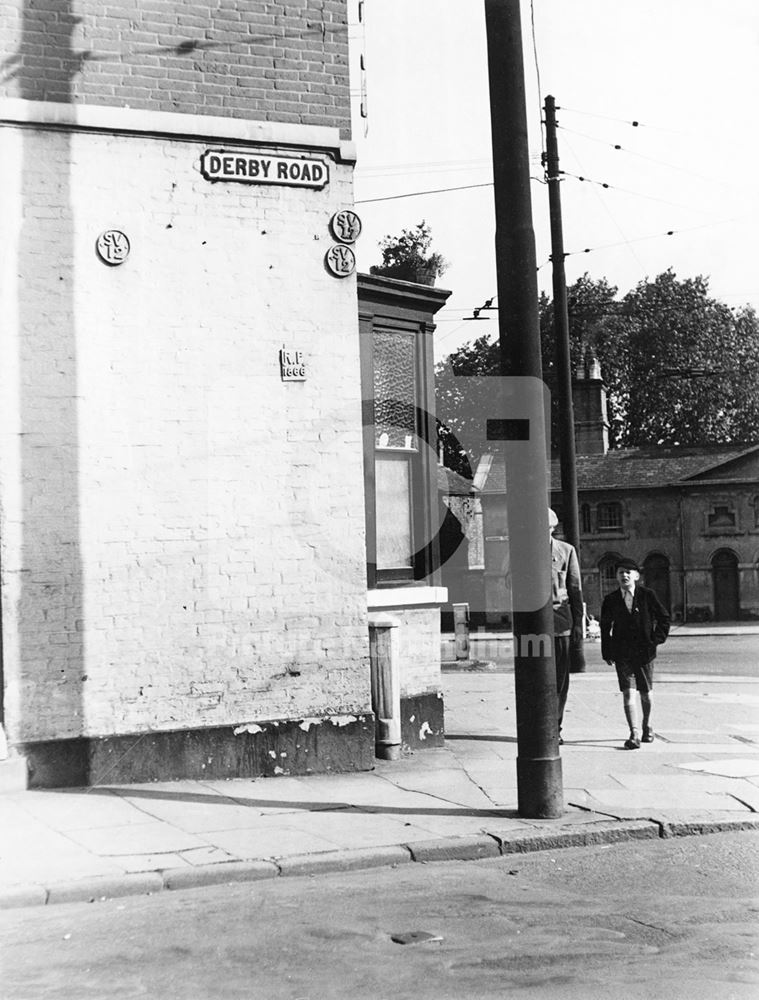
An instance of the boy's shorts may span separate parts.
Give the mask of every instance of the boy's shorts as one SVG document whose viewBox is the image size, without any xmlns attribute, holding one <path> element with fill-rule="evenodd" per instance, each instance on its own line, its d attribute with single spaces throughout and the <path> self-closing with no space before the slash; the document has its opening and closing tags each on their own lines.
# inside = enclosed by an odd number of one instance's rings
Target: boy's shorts
<svg viewBox="0 0 759 1000">
<path fill-rule="evenodd" d="M 620 691 L 632 690 L 637 687 L 637 691 L 650 692 L 653 686 L 653 676 L 654 666 L 653 661 L 643 664 L 626 661 L 616 661 L 615 665 Z"/>
</svg>

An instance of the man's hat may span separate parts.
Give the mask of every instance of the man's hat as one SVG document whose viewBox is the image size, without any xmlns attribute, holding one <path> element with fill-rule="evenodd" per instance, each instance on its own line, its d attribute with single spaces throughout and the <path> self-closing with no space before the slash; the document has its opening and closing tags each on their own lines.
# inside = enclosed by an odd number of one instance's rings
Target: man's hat
<svg viewBox="0 0 759 1000">
<path fill-rule="evenodd" d="M 548 518 L 549 528 L 555 528 L 558 524 L 559 520 L 558 517 L 553 509 L 549 508 L 548 511 Z"/>
<path fill-rule="evenodd" d="M 617 562 L 616 566 L 616 570 L 625 569 L 634 570 L 640 573 L 640 568 L 638 564 L 633 559 L 629 558 L 622 558 Z"/>
</svg>

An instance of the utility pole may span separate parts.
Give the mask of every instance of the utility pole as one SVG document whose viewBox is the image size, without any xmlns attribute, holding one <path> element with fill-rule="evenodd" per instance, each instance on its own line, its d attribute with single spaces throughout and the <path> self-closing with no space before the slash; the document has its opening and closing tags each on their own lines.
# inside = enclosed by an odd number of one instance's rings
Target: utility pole
<svg viewBox="0 0 759 1000">
<path fill-rule="evenodd" d="M 557 696 L 553 641 L 553 620 L 548 513 L 548 492 L 545 414 L 541 392 L 540 404 L 530 409 L 528 421 L 502 419 L 500 430 L 488 428 L 488 437 L 503 441 L 506 460 L 506 493 L 512 592 L 518 756 L 517 761 L 518 810 L 521 817 L 554 819 L 563 813 L 562 763 L 558 752 Z M 537 385 L 543 390 L 539 327 L 536 253 L 531 209 L 530 174 L 519 0 L 485 0 L 495 200 L 497 282 L 499 301 L 499 338 L 503 387 L 496 402 L 501 416 L 508 415 L 508 382 L 521 381 L 525 388 Z M 524 441 L 533 459 L 528 466 L 509 457 L 521 454 L 514 441 Z M 535 604 L 536 579 L 541 596 Z"/>
<path fill-rule="evenodd" d="M 549 198 L 554 315 L 556 380 L 559 418 L 559 447 L 563 504 L 562 521 L 565 539 L 577 549 L 579 560 L 580 542 L 572 382 L 569 330 L 560 188 L 560 178 L 555 101 L 553 95 L 545 98 L 546 149 L 546 168 Z"/>
</svg>

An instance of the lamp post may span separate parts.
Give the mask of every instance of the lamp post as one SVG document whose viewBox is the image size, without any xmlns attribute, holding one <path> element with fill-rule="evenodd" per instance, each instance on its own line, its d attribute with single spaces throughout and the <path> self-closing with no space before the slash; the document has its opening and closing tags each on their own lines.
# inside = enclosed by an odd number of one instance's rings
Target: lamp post
<svg viewBox="0 0 759 1000">
<path fill-rule="evenodd" d="M 527 420 L 496 420 L 490 438 L 503 441 L 506 458 L 506 490 L 512 590 L 518 756 L 517 761 L 518 812 L 531 818 L 557 818 L 563 811 L 561 761 L 558 751 L 557 697 L 553 642 L 553 615 L 550 584 L 550 552 L 547 503 L 548 492 L 545 414 L 542 404 L 531 409 Z M 502 376 L 542 386 L 536 258 L 530 195 L 530 174 L 519 0 L 485 0 L 494 180 L 499 331 Z M 527 469 L 519 462 L 518 479 L 508 455 L 517 453 L 510 443 L 520 439 L 531 447 L 534 460 Z M 536 577 L 544 593 L 537 608 L 533 599 Z M 500 414 L 507 414 L 506 388 L 501 389 Z"/>
</svg>

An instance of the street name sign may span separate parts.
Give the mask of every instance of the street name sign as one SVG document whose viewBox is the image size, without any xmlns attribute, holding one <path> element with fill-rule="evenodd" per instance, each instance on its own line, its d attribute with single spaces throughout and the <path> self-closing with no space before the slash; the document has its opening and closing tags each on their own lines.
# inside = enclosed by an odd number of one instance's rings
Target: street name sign
<svg viewBox="0 0 759 1000">
<path fill-rule="evenodd" d="M 201 156 L 200 163 L 202 176 L 211 182 L 230 181 L 263 185 L 283 185 L 316 189 L 323 189 L 329 181 L 329 166 L 325 160 L 307 157 L 291 157 L 266 154 L 262 152 L 235 152 L 218 149 L 208 149 Z"/>
</svg>

